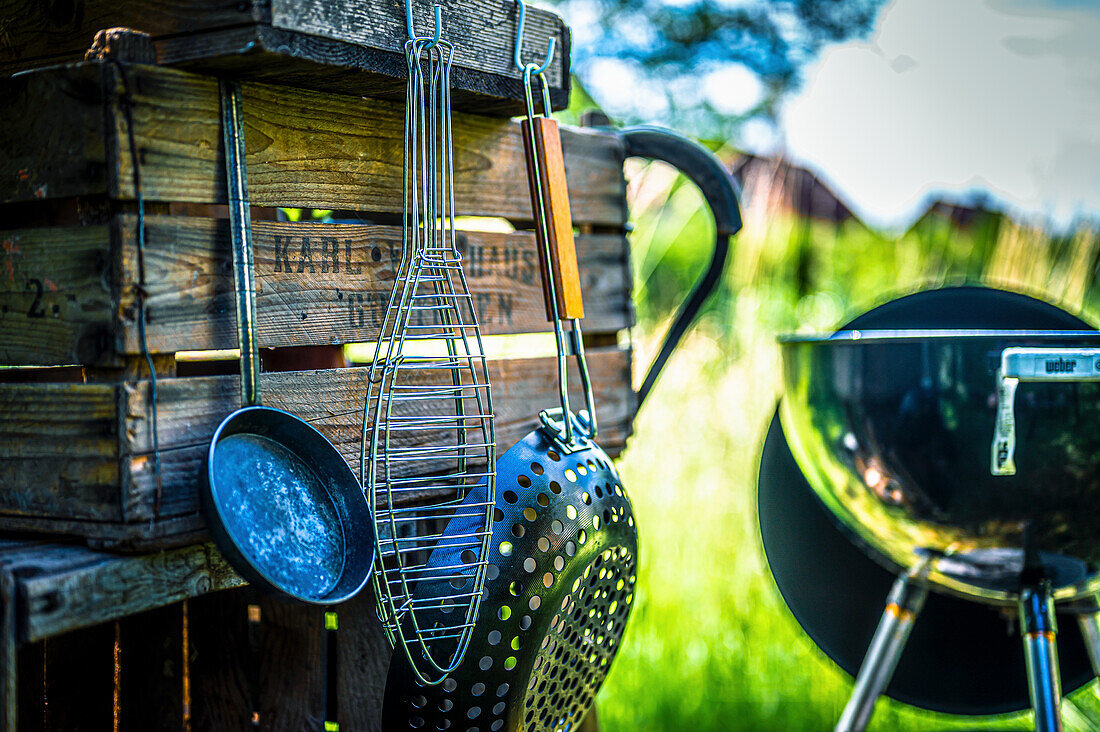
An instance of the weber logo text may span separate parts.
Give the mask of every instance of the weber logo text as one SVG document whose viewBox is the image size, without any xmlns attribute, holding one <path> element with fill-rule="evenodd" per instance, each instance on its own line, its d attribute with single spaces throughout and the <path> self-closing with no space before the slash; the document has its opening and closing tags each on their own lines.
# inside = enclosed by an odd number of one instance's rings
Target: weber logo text
<svg viewBox="0 0 1100 732">
<path fill-rule="evenodd" d="M 1045 370 L 1047 374 L 1066 373 L 1074 373 L 1078 363 L 1072 359 L 1067 359 L 1059 358 L 1045 361 Z"/>
</svg>

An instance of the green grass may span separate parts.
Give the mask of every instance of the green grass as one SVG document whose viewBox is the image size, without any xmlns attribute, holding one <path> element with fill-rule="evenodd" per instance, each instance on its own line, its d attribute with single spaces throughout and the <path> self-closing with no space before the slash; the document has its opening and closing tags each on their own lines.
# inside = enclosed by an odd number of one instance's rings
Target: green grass
<svg viewBox="0 0 1100 732">
<path fill-rule="evenodd" d="M 629 446 L 618 462 L 634 505 L 639 529 L 640 561 L 638 598 L 623 646 L 597 702 L 605 732 L 831 729 L 849 694 L 852 681 L 812 645 L 785 607 L 768 573 L 757 530 L 754 500 L 758 453 L 779 394 L 777 332 L 835 327 L 853 310 L 924 282 L 987 281 L 1026 291 L 1044 291 L 1076 310 L 1096 314 L 1090 276 L 1097 237 L 1078 237 L 1057 247 L 1037 233 L 1019 228 L 964 233 L 923 229 L 892 241 L 857 227 L 841 230 L 800 224 L 753 212 L 737 247 L 721 292 L 672 360 L 638 416 Z M 698 195 L 673 192 L 649 197 L 636 216 L 635 264 L 645 282 L 639 302 L 638 363 L 655 350 L 667 308 L 701 265 L 710 234 L 708 218 L 698 210 Z M 871 730 L 1029 729 L 1028 715 L 994 719 L 967 719 L 930 714 L 884 699 L 876 709 Z M 1067 730 L 1100 729 L 1100 704 L 1093 684 L 1077 693 L 1066 706 Z M 647 185 L 634 175 L 635 192 Z M 649 168 L 641 176 L 662 174 Z"/>
</svg>

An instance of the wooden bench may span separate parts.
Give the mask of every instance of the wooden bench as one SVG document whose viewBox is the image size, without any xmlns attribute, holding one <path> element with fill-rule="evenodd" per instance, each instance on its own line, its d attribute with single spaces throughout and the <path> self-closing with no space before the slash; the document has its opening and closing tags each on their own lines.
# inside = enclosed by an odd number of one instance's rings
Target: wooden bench
<svg viewBox="0 0 1100 732">
<path fill-rule="evenodd" d="M 209 544 L 197 497 L 198 472 L 213 430 L 239 400 L 232 293 L 216 80 L 177 69 L 105 59 L 35 71 L 0 82 L 5 128 L 0 134 L 0 390 L 0 530 L 15 538 L 0 542 L 2 704 L 8 729 L 377 730 L 389 656 L 369 592 L 327 610 L 255 594 Z M 367 367 L 347 361 L 346 345 L 376 340 L 400 242 L 402 109 L 391 102 L 255 83 L 244 84 L 247 161 L 253 209 L 258 295 L 258 340 L 265 349 L 264 402 L 300 415 L 319 428 L 357 466 Z M 655 367 L 659 369 L 722 271 L 728 237 L 741 226 L 727 176 L 706 152 L 686 144 L 668 149 L 661 134 L 569 128 L 562 134 L 584 292 L 586 341 L 599 412 L 602 446 L 614 457 L 625 446 L 640 399 L 632 387 L 632 348 L 621 334 L 633 324 L 623 160 L 631 154 L 663 158 L 689 169 L 716 211 L 719 232 L 711 266 L 676 322 Z M 465 224 L 462 241 L 470 283 L 488 339 L 547 332 L 518 125 L 503 118 L 455 114 L 456 192 L 459 214 L 495 220 L 496 234 Z M 491 365 L 498 445 L 502 452 L 536 425 L 536 407 L 556 403 L 556 364 L 549 352 L 533 356 L 499 349 Z M 361 224 L 278 221 L 277 208 L 339 209 Z M 139 215 L 145 221 L 144 281 L 137 252 Z M 639 393 L 644 399 L 657 372 L 652 369 Z M 133 182 L 137 157 L 143 205 Z"/>
</svg>

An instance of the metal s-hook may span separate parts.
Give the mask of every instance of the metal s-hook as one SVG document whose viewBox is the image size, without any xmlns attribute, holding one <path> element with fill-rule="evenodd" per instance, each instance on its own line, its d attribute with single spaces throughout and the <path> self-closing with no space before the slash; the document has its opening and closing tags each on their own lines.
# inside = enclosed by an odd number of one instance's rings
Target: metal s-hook
<svg viewBox="0 0 1100 732">
<path fill-rule="evenodd" d="M 421 37 L 416 35 L 413 22 L 412 5 L 411 0 L 405 0 L 405 8 L 407 31 L 407 35 L 411 41 L 417 41 L 430 40 L 427 36 Z M 434 46 L 439 43 L 441 35 L 442 15 L 441 5 L 434 5 L 434 34 L 431 38 L 431 44 L 429 48 Z"/>
<path fill-rule="evenodd" d="M 526 68 L 521 59 L 521 52 L 525 21 L 525 5 L 523 0 L 514 0 L 518 6 L 518 16 L 517 29 L 514 50 L 514 63 L 516 67 L 522 71 Z M 556 39 L 550 36 L 544 63 L 539 67 L 533 70 L 533 75 L 539 75 L 544 73 L 550 65 L 554 56 L 555 44 Z"/>
</svg>

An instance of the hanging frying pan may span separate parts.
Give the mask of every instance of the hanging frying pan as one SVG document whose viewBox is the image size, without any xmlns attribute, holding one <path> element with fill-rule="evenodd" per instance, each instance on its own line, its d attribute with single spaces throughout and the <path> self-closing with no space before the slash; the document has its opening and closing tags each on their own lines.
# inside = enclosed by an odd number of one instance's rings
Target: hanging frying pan
<svg viewBox="0 0 1100 732">
<path fill-rule="evenodd" d="M 901 569 L 840 525 L 817 497 L 793 458 L 779 419 L 773 418 L 764 446 L 758 482 L 758 504 L 761 535 L 769 566 L 785 602 L 808 635 L 838 665 L 854 677 L 860 667 L 892 585 Z M 1018 711 L 1030 707 L 1020 636 L 998 608 L 935 592 L 930 593 L 885 693 L 892 698 L 925 709 L 955 714 L 980 715 Z M 1021 295 L 977 287 L 960 287 L 922 292 L 884 304 L 846 324 L 846 330 L 961 329 L 1088 330 L 1081 320 L 1051 305 Z M 1064 689 L 1074 690 L 1094 677 L 1076 619 L 1060 615 L 1058 647 Z"/>
<path fill-rule="evenodd" d="M 498 489 L 484 598 L 465 661 L 441 686 L 420 686 L 402 658 L 396 656 L 391 665 L 383 708 L 383 729 L 470 729 L 497 731 L 576 730 L 588 711 L 618 651 L 634 597 L 637 549 L 636 530 L 631 503 L 611 460 L 592 438 L 588 414 L 574 415 L 574 445 L 564 439 L 563 409 L 508 450 L 497 462 Z M 644 399 L 668 357 L 719 280 L 731 237 L 741 226 L 736 189 L 717 159 L 697 144 L 661 129 L 636 128 L 623 131 L 624 155 L 659 159 L 676 166 L 700 187 L 713 210 L 717 223 L 716 247 L 709 267 L 676 319 L 637 396 Z M 555 279 L 547 276 L 547 304 L 553 313 Z M 563 271 L 552 265 L 544 275 Z"/>
<path fill-rule="evenodd" d="M 243 407 L 229 415 L 218 427 L 210 444 L 200 493 L 211 533 L 219 548 L 237 571 L 253 585 L 309 603 L 326 604 L 344 601 L 358 592 L 367 581 L 374 557 L 374 525 L 364 492 L 342 455 L 320 432 L 296 416 L 280 410 L 260 406 L 258 350 L 254 335 L 255 296 L 240 87 L 239 82 L 220 82 L 230 212 L 238 334 L 241 357 Z"/>
</svg>

